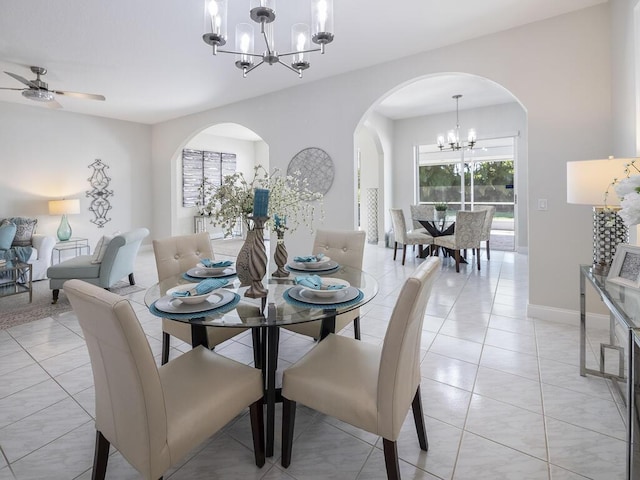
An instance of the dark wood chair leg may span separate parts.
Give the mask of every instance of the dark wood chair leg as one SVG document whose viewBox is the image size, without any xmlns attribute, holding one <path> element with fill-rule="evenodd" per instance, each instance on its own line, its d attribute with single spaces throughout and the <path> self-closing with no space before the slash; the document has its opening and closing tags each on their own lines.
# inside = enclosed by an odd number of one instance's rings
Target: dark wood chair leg
<svg viewBox="0 0 640 480">
<path fill-rule="evenodd" d="M 128 276 L 130 284 L 131 286 L 135 285 L 134 273 L 130 273 Z"/>
<path fill-rule="evenodd" d="M 400 480 L 400 473 L 398 457 L 397 446 L 396 442 L 388 440 L 383 437 L 383 446 L 387 476 L 388 480 Z"/>
<path fill-rule="evenodd" d="M 486 246 L 487 260 L 490 260 L 490 247 L 489 240 L 486 241 Z"/>
<path fill-rule="evenodd" d="M 396 260 L 397 252 L 398 243 L 394 241 L 394 254 L 393 258 L 394 262 Z"/>
<path fill-rule="evenodd" d="M 476 254 L 477 262 L 477 268 L 480 272 L 480 250 L 478 247 L 477 252 L 477 256 Z"/>
<path fill-rule="evenodd" d="M 361 340 L 360 320 L 359 316 L 358 315 L 353 321 L 354 329 L 354 338 L 358 340 Z"/>
<path fill-rule="evenodd" d="M 405 265 L 406 253 L 407 247 L 405 243 L 403 246 L 403 247 L 402 265 Z"/>
<path fill-rule="evenodd" d="M 250 406 L 250 415 L 255 461 L 256 465 L 260 468 L 265 464 L 265 448 L 264 425 L 264 419 L 263 402 L 261 398 Z"/>
<path fill-rule="evenodd" d="M 100 431 L 96 431 L 96 440 L 95 445 L 93 467 L 91 480 L 104 480 L 106 475 L 106 471 L 109 453 L 110 442 L 102 435 Z"/>
<path fill-rule="evenodd" d="M 455 256 L 456 268 L 456 272 L 458 272 L 459 274 L 460 256 L 460 250 L 455 250 Z"/>
<path fill-rule="evenodd" d="M 52 304 L 56 304 L 58 300 L 59 296 L 59 289 L 54 289 L 52 292 Z"/>
<path fill-rule="evenodd" d="M 169 359 L 170 341 L 170 336 L 167 332 L 163 332 L 162 339 L 162 351 L 161 364 L 163 365 L 167 363 Z"/>
<path fill-rule="evenodd" d="M 418 386 L 416 393 L 412 402 L 412 407 L 414 419 L 420 447 L 424 451 L 428 451 L 428 440 L 424 420 L 420 391 L 420 386 Z"/>
<path fill-rule="evenodd" d="M 287 469 L 291 462 L 293 437 L 294 432 L 295 420 L 296 402 L 287 399 L 283 397 L 282 439 L 282 452 L 281 465 Z"/>
</svg>

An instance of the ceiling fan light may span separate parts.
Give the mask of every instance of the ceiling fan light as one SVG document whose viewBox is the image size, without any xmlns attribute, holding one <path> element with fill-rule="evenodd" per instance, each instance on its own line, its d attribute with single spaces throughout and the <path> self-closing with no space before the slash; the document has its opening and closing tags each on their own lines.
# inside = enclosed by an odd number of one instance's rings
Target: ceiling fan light
<svg viewBox="0 0 640 480">
<path fill-rule="evenodd" d="M 45 90 L 35 89 L 30 89 L 22 91 L 22 95 L 26 98 L 32 100 L 42 102 L 50 102 L 55 100 L 55 97 L 53 93 Z"/>
</svg>

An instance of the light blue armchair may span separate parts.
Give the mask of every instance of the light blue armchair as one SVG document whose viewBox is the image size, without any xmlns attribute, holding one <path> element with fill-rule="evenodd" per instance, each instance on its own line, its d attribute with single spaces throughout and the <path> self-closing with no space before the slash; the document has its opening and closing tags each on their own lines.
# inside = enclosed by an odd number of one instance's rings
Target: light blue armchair
<svg viewBox="0 0 640 480">
<path fill-rule="evenodd" d="M 48 268 L 47 275 L 50 280 L 50 288 L 53 294 L 52 303 L 57 303 L 59 292 L 65 282 L 70 279 L 79 279 L 103 288 L 108 289 L 124 277 L 128 275 L 131 286 L 135 284 L 133 273 L 135 259 L 142 241 L 150 232 L 145 228 L 140 228 L 116 236 L 108 243 L 101 263 L 92 263 L 93 255 L 83 255 L 70 259 Z"/>
</svg>

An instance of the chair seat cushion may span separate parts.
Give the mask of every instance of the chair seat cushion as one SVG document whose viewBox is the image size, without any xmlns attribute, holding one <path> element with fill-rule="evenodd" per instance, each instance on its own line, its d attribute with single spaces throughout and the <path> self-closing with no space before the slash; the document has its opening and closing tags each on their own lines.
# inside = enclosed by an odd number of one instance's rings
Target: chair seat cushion
<svg viewBox="0 0 640 480">
<path fill-rule="evenodd" d="M 167 417 L 167 441 L 172 464 L 184 457 L 194 445 L 200 443 L 225 425 L 251 404 L 263 396 L 261 371 L 217 354 L 200 346 L 177 357 L 161 367 L 159 373 L 164 394 Z"/>
<path fill-rule="evenodd" d="M 433 242 L 433 237 L 425 233 L 421 233 L 414 230 L 412 231 L 408 231 L 406 235 L 408 244 L 429 244 Z"/>
<path fill-rule="evenodd" d="M 52 266 L 47 269 L 47 276 L 51 279 L 71 279 L 78 278 L 82 279 L 91 278 L 98 278 L 100 273 L 100 264 L 91 264 L 92 256 L 90 255 L 82 255 Z"/>
<path fill-rule="evenodd" d="M 381 351 L 379 346 L 337 335 L 329 335 L 293 366 L 284 371 L 282 395 L 286 398 L 294 401 L 373 433 L 378 431 L 377 383 Z"/>
</svg>

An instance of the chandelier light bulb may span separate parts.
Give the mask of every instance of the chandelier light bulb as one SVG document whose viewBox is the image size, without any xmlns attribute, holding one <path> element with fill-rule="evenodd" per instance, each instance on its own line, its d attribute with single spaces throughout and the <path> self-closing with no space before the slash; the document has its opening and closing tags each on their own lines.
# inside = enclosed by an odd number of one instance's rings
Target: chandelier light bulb
<svg viewBox="0 0 640 480">
<path fill-rule="evenodd" d="M 317 4 L 317 9 L 318 13 L 317 13 L 319 25 L 319 31 L 322 32 L 326 31 L 326 25 L 328 13 L 328 6 L 326 0 L 320 0 Z"/>
</svg>

